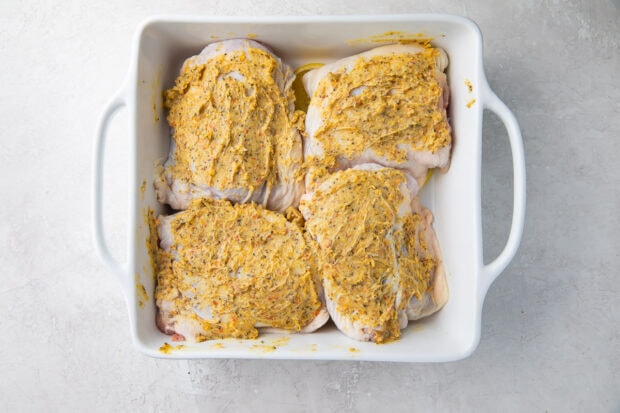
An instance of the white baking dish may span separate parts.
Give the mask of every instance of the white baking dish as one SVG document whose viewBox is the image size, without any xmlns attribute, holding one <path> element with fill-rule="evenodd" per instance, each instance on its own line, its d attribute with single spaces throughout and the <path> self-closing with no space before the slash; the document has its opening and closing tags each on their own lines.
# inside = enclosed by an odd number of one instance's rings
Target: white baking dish
<svg viewBox="0 0 620 413">
<path fill-rule="evenodd" d="M 130 70 L 125 83 L 103 110 L 96 134 L 94 188 L 95 245 L 103 260 L 117 275 L 126 297 L 134 343 L 140 351 L 151 356 L 177 358 L 345 359 L 420 362 L 456 360 L 472 354 L 479 340 L 483 300 L 489 286 L 513 258 L 521 238 L 525 206 L 525 164 L 520 130 L 514 116 L 489 88 L 483 71 L 482 40 L 478 27 L 469 19 L 448 15 L 423 14 L 419 15 L 311 17 L 265 17 L 259 18 L 191 17 L 153 18 L 145 22 L 136 33 Z M 155 326 L 154 281 L 146 245 L 149 230 L 144 218 L 147 208 L 160 212 L 164 210 L 156 201 L 152 187 L 154 162 L 168 154 L 170 133 L 162 106 L 161 91 L 171 86 L 184 59 L 199 52 L 208 43 L 226 38 L 251 37 L 268 45 L 287 62 L 295 67 L 307 63 L 329 61 L 365 50 L 400 36 L 433 38 L 433 44 L 446 50 L 450 61 L 447 73 L 451 92 L 449 112 L 454 134 L 453 158 L 449 172 L 444 175 L 436 173 L 424 190 L 423 201 L 435 214 L 435 228 L 440 241 L 447 270 L 450 295 L 447 305 L 437 314 L 409 325 L 399 341 L 380 345 L 351 340 L 331 326 L 309 335 L 262 334 L 258 340 L 218 340 L 178 347 Z M 511 230 L 506 246 L 497 258 L 488 265 L 483 264 L 481 217 L 481 128 L 484 108 L 494 111 L 506 125 L 513 157 L 514 205 Z M 128 236 L 128 263 L 120 264 L 112 257 L 104 240 L 101 213 L 102 164 L 106 130 L 113 113 L 125 106 L 130 114 L 132 149 L 130 213 Z M 173 346 L 166 351 L 161 350 L 166 342 Z"/>
</svg>

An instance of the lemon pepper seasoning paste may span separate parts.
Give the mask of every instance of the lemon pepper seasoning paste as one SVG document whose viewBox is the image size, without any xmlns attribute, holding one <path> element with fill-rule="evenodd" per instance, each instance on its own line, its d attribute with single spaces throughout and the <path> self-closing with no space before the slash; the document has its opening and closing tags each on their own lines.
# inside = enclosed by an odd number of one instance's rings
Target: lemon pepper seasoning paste
<svg viewBox="0 0 620 413">
<path fill-rule="evenodd" d="M 302 208 L 307 208 L 311 217 L 306 222 L 306 229 L 317 242 L 317 258 L 328 298 L 335 303 L 338 313 L 346 315 L 360 325 L 376 330 L 376 342 L 384 342 L 396 339 L 401 335 L 397 312 L 405 310 L 413 294 L 419 298 L 429 289 L 431 277 L 437 262 L 427 253 L 427 247 L 419 229 L 421 218 L 417 213 L 400 214 L 399 209 L 404 202 L 408 202 L 401 191 L 406 181 L 404 172 L 393 169 L 370 171 L 349 169 L 335 173 L 330 181 L 325 182 L 331 185 L 327 190 L 324 185 L 314 193 L 312 202 L 302 201 Z"/>
<path fill-rule="evenodd" d="M 313 320 L 322 307 L 316 288 L 311 256 L 300 226 L 290 222 L 281 214 L 267 210 L 253 203 L 234 205 L 225 200 L 193 200 L 189 209 L 174 216 L 169 226 L 174 240 L 168 252 L 161 251 L 156 297 L 159 307 L 165 301 L 173 303 L 178 316 L 195 320 L 201 325 L 202 333 L 194 339 L 198 341 L 222 338 L 255 338 L 259 335 L 256 326 L 269 326 L 298 332 Z"/>
<path fill-rule="evenodd" d="M 330 73 L 320 81 L 313 95 L 323 114 L 321 125 L 315 133 L 315 138 L 321 143 L 327 159 L 342 155 L 351 158 L 369 148 L 387 160 L 400 163 L 407 161 L 407 150 L 421 150 L 433 152 L 450 144 L 451 140 L 449 127 L 446 122 L 445 111 L 439 104 L 443 91 L 436 74 L 437 62 L 440 52 L 433 47 L 426 47 L 421 52 L 413 54 L 397 53 L 358 59 L 349 72 L 344 69 Z"/>
<path fill-rule="evenodd" d="M 164 93 L 165 107 L 169 110 L 168 121 L 172 128 L 175 143 L 174 164 L 170 166 L 175 177 L 186 182 L 213 187 L 221 190 L 242 188 L 255 190 L 265 184 L 270 188 L 276 182 L 278 168 L 295 162 L 289 155 L 299 143 L 298 130 L 303 130 L 304 113 L 291 110 L 294 97 L 292 89 L 284 94 L 274 79 L 279 75 L 274 72 L 281 69 L 275 57 L 265 50 L 250 47 L 218 55 L 210 59 L 204 64 L 184 66 L 173 87 Z"/>
</svg>

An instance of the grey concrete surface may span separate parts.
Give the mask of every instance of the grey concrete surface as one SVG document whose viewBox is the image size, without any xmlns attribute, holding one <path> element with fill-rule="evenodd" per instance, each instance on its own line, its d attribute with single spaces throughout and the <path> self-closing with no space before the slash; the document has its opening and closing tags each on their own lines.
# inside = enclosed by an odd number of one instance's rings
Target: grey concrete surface
<svg viewBox="0 0 620 413">
<path fill-rule="evenodd" d="M 483 412 L 620 412 L 620 78 L 620 3 L 608 0 L 589 1 L 531 0 L 513 2 L 444 0 L 407 2 L 388 0 L 378 2 L 316 0 L 311 2 L 247 1 L 62 1 L 0 2 L 0 177 L 0 269 L 0 411 L 176 411 L 373 412 L 380 411 Z M 266 15 L 430 12 L 462 14 L 478 22 L 484 35 L 486 73 L 492 87 L 514 112 L 523 131 L 528 171 L 528 205 L 524 237 L 517 257 L 490 289 L 485 302 L 480 346 L 470 359 L 444 364 L 400 364 L 357 362 L 246 361 L 238 360 L 169 361 L 146 358 L 132 348 L 125 305 L 117 283 L 95 254 L 91 242 L 91 161 L 94 127 L 102 106 L 123 80 L 129 62 L 131 37 L 140 21 L 152 14 Z M 501 249 L 507 237 L 512 203 L 510 153 L 503 125 L 490 113 L 484 120 L 483 202 L 485 259 L 491 260 Z M 115 254 L 123 259 L 127 221 L 127 115 L 121 112 L 110 129 L 105 190 L 106 229 Z"/>
</svg>

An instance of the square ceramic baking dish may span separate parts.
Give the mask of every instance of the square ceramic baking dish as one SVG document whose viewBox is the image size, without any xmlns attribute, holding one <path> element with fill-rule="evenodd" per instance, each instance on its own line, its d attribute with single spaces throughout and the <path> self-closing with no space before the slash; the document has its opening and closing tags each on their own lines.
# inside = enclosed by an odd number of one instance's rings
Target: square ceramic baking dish
<svg viewBox="0 0 620 413">
<path fill-rule="evenodd" d="M 117 276 L 126 297 L 133 340 L 138 350 L 150 356 L 172 358 L 345 359 L 414 362 L 446 361 L 464 358 L 474 351 L 479 341 L 483 300 L 489 286 L 513 258 L 521 238 L 525 206 L 525 164 L 520 130 L 514 116 L 488 87 L 483 68 L 482 38 L 478 27 L 467 18 L 438 14 L 311 17 L 156 17 L 143 22 L 135 35 L 131 64 L 125 83 L 105 107 L 96 130 L 94 169 L 94 205 L 95 245 L 103 260 Z M 451 167 L 446 174 L 436 173 L 423 191 L 422 202 L 434 212 L 436 232 L 440 242 L 447 271 L 450 298 L 446 306 L 435 315 L 409 324 L 399 341 L 381 345 L 352 341 L 330 324 L 313 334 L 263 334 L 256 340 L 218 340 L 186 345 L 171 342 L 171 337 L 160 332 L 155 325 L 154 282 L 147 246 L 149 231 L 145 216 L 149 208 L 158 213 L 164 210 L 156 201 L 152 185 L 155 161 L 168 156 L 170 132 L 162 105 L 162 91 L 171 86 L 184 59 L 201 51 L 206 44 L 223 39 L 249 37 L 268 45 L 286 62 L 295 67 L 308 63 L 327 62 L 397 40 L 431 39 L 433 45 L 443 48 L 449 56 L 448 76 L 450 91 L 449 113 L 454 139 Z M 483 264 L 481 216 L 481 136 L 483 108 L 495 112 L 507 128 L 513 158 L 514 202 L 511 230 L 507 243 L 500 255 L 488 265 Z M 111 255 L 105 243 L 102 221 L 102 169 L 106 131 L 112 115 L 123 106 L 129 111 L 131 148 L 131 195 L 129 200 L 128 263 L 119 263 Z"/>
</svg>

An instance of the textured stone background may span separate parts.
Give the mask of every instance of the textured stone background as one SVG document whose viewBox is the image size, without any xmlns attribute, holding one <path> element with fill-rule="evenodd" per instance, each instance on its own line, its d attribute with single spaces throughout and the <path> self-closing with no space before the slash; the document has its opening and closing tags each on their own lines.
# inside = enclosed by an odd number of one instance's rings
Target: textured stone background
<svg viewBox="0 0 620 413">
<path fill-rule="evenodd" d="M 412 1 L 315 0 L 311 2 L 247 1 L 64 1 L 0 1 L 0 195 L 0 315 L 0 411 L 246 411 L 393 411 L 620 412 L 620 165 L 620 3 L 616 0 L 581 1 L 531 0 L 513 2 L 440 0 Z M 400 364 L 353 362 L 244 361 L 240 360 L 169 361 L 146 358 L 132 348 L 124 300 L 115 280 L 94 253 L 91 241 L 91 160 L 94 126 L 104 103 L 120 85 L 128 68 L 132 35 L 141 20 L 153 14 L 252 15 L 404 13 L 443 12 L 466 15 L 479 23 L 485 39 L 485 65 L 489 83 L 519 118 L 524 137 L 528 172 L 528 208 L 524 237 L 517 257 L 490 289 L 484 306 L 481 342 L 475 354 L 466 360 L 444 364 Z M 510 153 L 503 125 L 489 113 L 484 122 L 483 202 L 485 256 L 489 261 L 501 250 L 507 235 L 512 203 Z M 127 115 L 121 112 L 111 127 L 106 166 L 106 228 L 115 253 L 123 260 L 127 227 Z"/>
</svg>

